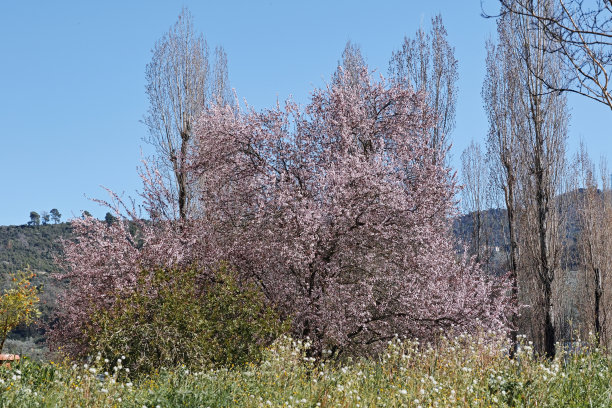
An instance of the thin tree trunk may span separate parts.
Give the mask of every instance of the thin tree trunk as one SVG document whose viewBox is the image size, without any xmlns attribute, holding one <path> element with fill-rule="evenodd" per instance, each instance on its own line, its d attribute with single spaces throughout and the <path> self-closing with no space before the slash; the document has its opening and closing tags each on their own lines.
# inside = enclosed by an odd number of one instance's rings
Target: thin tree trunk
<svg viewBox="0 0 612 408">
<path fill-rule="evenodd" d="M 552 318 L 553 314 L 553 309 L 552 294 L 551 285 L 549 281 L 545 281 L 544 288 L 545 304 L 544 334 L 544 352 L 547 357 L 551 359 L 555 357 L 555 332 Z"/>
<path fill-rule="evenodd" d="M 518 344 L 518 294 L 517 261 L 517 253 L 518 247 L 515 229 L 514 193 L 514 177 L 510 176 L 506 194 L 506 204 L 508 221 L 508 225 L 510 245 L 510 269 L 511 291 L 511 298 L 516 310 L 512 313 L 511 321 L 512 327 L 510 333 L 511 346 L 510 351 L 510 357 L 513 358 Z M 507 165 L 507 171 L 511 173 L 511 169 Z"/>
<path fill-rule="evenodd" d="M 594 320 L 595 326 L 595 330 L 596 340 L 599 344 L 600 342 L 602 331 L 602 322 L 600 309 L 602 294 L 602 290 L 601 273 L 598 267 L 594 269 L 595 287 L 595 295 L 594 293 L 595 301 Z"/>
<path fill-rule="evenodd" d="M 188 199 L 186 173 L 186 158 L 188 151 L 188 144 L 190 136 L 190 127 L 189 123 L 185 123 L 185 131 L 181 132 L 181 155 L 179 159 L 179 165 L 176 174 L 178 189 L 179 216 L 182 221 L 187 220 L 187 211 Z"/>
</svg>

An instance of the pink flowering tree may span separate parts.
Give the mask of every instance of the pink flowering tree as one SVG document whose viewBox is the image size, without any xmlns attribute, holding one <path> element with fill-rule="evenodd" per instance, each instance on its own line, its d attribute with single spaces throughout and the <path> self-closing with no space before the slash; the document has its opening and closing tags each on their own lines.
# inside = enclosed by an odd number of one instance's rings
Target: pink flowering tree
<svg viewBox="0 0 612 408">
<path fill-rule="evenodd" d="M 312 338 L 316 350 L 367 347 L 397 335 L 430 339 L 441 330 L 505 329 L 508 302 L 506 282 L 486 276 L 472 259 L 456 256 L 448 219 L 454 212 L 455 180 L 428 145 L 428 133 L 435 122 L 424 95 L 380 79 L 375 82 L 364 68 L 358 81 L 346 79 L 342 73 L 327 88 L 314 91 L 310 104 L 303 110 L 291 102 L 263 112 L 244 112 L 228 107 L 210 107 L 200 119 L 196 130 L 192 172 L 201 187 L 199 193 L 203 215 L 198 224 L 209 232 L 210 244 L 245 277 L 256 279 L 265 293 L 287 317 L 292 317 L 295 335 Z"/>
<path fill-rule="evenodd" d="M 50 332 L 50 343 L 77 357 L 89 351 L 81 336 L 91 328 L 92 311 L 109 308 L 117 298 L 133 289 L 141 270 L 197 264 L 205 271 L 220 261 L 227 261 L 243 280 L 257 283 L 271 305 L 292 322 L 294 335 L 313 340 L 315 355 L 325 348 L 336 350 L 368 350 L 395 335 L 431 340 L 441 330 L 505 329 L 509 302 L 506 281 L 486 276 L 472 259 L 456 255 L 448 219 L 454 214 L 455 178 L 428 146 L 428 136 L 435 121 L 423 95 L 397 85 L 390 85 L 383 79 L 373 80 L 365 68 L 348 80 L 341 71 L 327 88 L 314 91 L 309 105 L 304 110 L 290 102 L 263 112 L 243 111 L 231 106 L 212 106 L 199 118 L 188 158 L 190 179 L 199 202 L 198 218 L 178 220 L 175 199 L 165 188 L 158 171 L 143 168 L 145 221 L 131 209 L 123 219 L 109 224 L 89 218 L 72 220 L 76 239 L 65 243 L 65 259 L 70 287 L 60 300 L 57 326 Z M 111 204 L 118 216 L 121 204 Z"/>
</svg>

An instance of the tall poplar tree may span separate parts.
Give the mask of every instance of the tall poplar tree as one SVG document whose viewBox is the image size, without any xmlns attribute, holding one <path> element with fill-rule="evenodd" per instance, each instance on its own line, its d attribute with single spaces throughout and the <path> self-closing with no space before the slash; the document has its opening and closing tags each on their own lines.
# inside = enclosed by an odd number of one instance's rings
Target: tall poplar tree
<svg viewBox="0 0 612 408">
<path fill-rule="evenodd" d="M 182 220 L 187 219 L 191 211 L 191 203 L 198 183 L 190 177 L 188 169 L 188 158 L 192 142 L 193 131 L 197 118 L 209 103 L 226 103 L 228 99 L 227 58 L 222 46 L 215 49 L 216 63 L 211 77 L 208 46 L 202 34 L 197 34 L 194 29 L 191 15 L 185 7 L 181 12 L 176 23 L 169 30 L 155 45 L 151 62 L 146 66 L 147 93 L 149 100 L 149 109 L 144 121 L 150 131 L 148 140 L 157 150 L 157 167 L 165 173 L 168 190 L 171 194 L 174 213 Z"/>
<path fill-rule="evenodd" d="M 490 126 L 489 149 L 495 157 L 500 186 L 506 198 L 511 234 L 511 266 L 516 279 L 515 290 L 521 303 L 532 306 L 522 314 L 528 318 L 519 329 L 530 332 L 539 352 L 552 357 L 555 353 L 555 328 L 553 322 L 553 284 L 560 268 L 562 247 L 561 234 L 561 215 L 556 200 L 561 187 L 564 166 L 568 118 L 565 96 L 558 92 L 546 92 L 546 82 L 561 81 L 561 64 L 558 57 L 545 51 L 548 40 L 542 31 L 532 25 L 526 16 L 507 14 L 498 20 L 498 47 L 489 46 L 487 61 L 487 76 L 483 90 Z M 552 1 L 542 0 L 534 3 L 544 12 L 552 7 Z"/>
</svg>

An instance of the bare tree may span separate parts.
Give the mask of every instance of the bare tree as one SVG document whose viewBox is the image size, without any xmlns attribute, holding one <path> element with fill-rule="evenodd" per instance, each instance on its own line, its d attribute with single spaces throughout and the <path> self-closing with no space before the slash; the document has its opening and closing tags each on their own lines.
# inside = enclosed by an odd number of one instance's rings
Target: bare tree
<svg viewBox="0 0 612 408">
<path fill-rule="evenodd" d="M 188 172 L 188 157 L 195 121 L 208 103 L 228 102 L 227 58 L 223 49 L 219 47 L 215 50 L 216 60 L 213 73 L 214 77 L 211 86 L 209 62 L 209 48 L 202 35 L 195 33 L 191 15 L 187 9 L 183 8 L 177 21 L 163 37 L 155 44 L 151 61 L 146 67 L 147 93 L 150 105 L 144 121 L 150 131 L 148 140 L 157 150 L 158 167 L 167 172 L 166 176 L 169 186 L 169 190 L 174 196 L 172 205 L 181 220 L 188 218 L 194 189 L 198 182 L 191 181 Z"/>
<path fill-rule="evenodd" d="M 532 0 L 500 0 L 502 14 L 512 14 L 526 19 L 530 24 L 532 30 L 536 30 L 544 34 L 547 40 L 546 44 L 533 44 L 548 52 L 558 54 L 564 64 L 568 76 L 564 82 L 549 81 L 543 76 L 538 77 L 546 84 L 548 90 L 567 91 L 579 94 L 604 104 L 612 109 L 611 81 L 612 69 L 612 0 L 559 0 L 555 2 L 558 7 L 540 7 Z"/>
<path fill-rule="evenodd" d="M 605 162 L 600 167 L 601 180 L 598 180 L 597 172 L 593 163 L 589 157 L 585 147 L 582 144 L 574 167 L 578 174 L 576 186 L 580 188 L 576 192 L 577 199 L 576 212 L 577 210 L 579 232 L 578 241 L 579 267 L 583 269 L 588 279 L 588 285 L 592 307 L 592 323 L 597 337 L 604 345 L 609 346 L 610 336 L 606 326 L 606 311 L 604 295 L 610 279 L 609 272 L 612 268 L 612 255 L 609 250 L 612 246 L 612 204 L 610 200 L 610 189 Z"/>
<path fill-rule="evenodd" d="M 516 60 L 513 55 L 513 51 L 509 44 L 501 40 L 508 37 L 508 24 L 498 23 L 498 35 L 500 39 L 500 44 L 496 46 L 492 42 L 487 43 L 486 74 L 482 91 L 483 100 L 489 123 L 489 132 L 487 142 L 492 184 L 502 192 L 504 202 L 507 213 L 507 223 L 509 243 L 508 259 L 509 273 L 512 291 L 512 300 L 518 303 L 518 263 L 519 255 L 516 214 L 518 210 L 517 198 L 519 163 L 518 134 L 519 130 L 518 123 L 524 115 L 518 102 L 519 93 L 517 72 L 514 67 Z M 513 327 L 511 331 L 511 341 L 516 345 L 518 330 L 518 315 L 514 314 L 512 318 Z"/>
<path fill-rule="evenodd" d="M 471 215 L 472 221 L 472 228 L 470 242 L 470 250 L 472 254 L 476 256 L 477 262 L 481 262 L 486 261 L 486 253 L 489 251 L 488 246 L 488 241 L 485 230 L 484 210 L 486 209 L 488 184 L 489 179 L 488 174 L 488 167 L 479 144 L 472 141 L 468 147 L 463 152 L 461 156 L 461 177 L 463 188 L 461 192 L 463 207 L 465 211 Z"/>
<path fill-rule="evenodd" d="M 558 92 L 543 92 L 545 85 L 541 78 L 546 78 L 549 83 L 557 83 L 560 79 L 561 66 L 555 55 L 544 52 L 543 43 L 548 41 L 541 31 L 532 30 L 527 19 L 522 16 L 508 15 L 501 18 L 498 23 L 500 61 L 494 61 L 496 57 L 490 46 L 487 61 L 489 69 L 485 83 L 485 102 L 488 107 L 490 122 L 494 124 L 491 129 L 490 148 L 498 158 L 502 168 L 501 181 L 507 204 L 512 205 L 512 211 L 508 207 L 509 227 L 515 231 L 520 224 L 521 234 L 511 236 L 511 265 L 516 276 L 519 299 L 524 299 L 531 304 L 529 327 L 539 352 L 550 356 L 555 356 L 554 308 L 552 290 L 556 272 L 560 267 L 561 254 L 560 225 L 560 213 L 554 201 L 559 192 L 564 168 L 565 146 L 567 131 L 567 113 L 565 97 Z M 539 8 L 549 7 L 550 1 L 538 2 Z M 496 108 L 494 104 L 501 104 L 502 108 Z"/>
<path fill-rule="evenodd" d="M 431 130 L 430 145 L 438 150 L 447 151 L 449 136 L 455 126 L 455 109 L 457 92 L 458 64 L 454 54 L 454 48 L 447 42 L 447 32 L 442 21 L 442 17 L 438 15 L 432 19 L 432 27 L 428 34 L 422 28 L 417 31 L 414 39 L 404 38 L 401 50 L 394 52 L 389 65 L 389 77 L 405 86 L 410 86 L 414 89 L 426 91 L 428 95 L 428 103 L 433 110 L 437 118 L 436 126 Z"/>
<path fill-rule="evenodd" d="M 213 70 L 212 87 L 211 93 L 213 102 L 219 105 L 233 105 L 233 97 L 229 82 L 228 76 L 227 55 L 223 48 L 218 45 L 215 49 L 215 61 Z"/>
<path fill-rule="evenodd" d="M 513 31 L 517 42 L 523 75 L 524 96 L 521 100 L 527 113 L 527 120 L 523 122 L 526 126 L 521 132 L 521 141 L 524 148 L 527 169 L 525 173 L 526 207 L 524 229 L 529 232 L 525 236 L 525 258 L 529 265 L 525 269 L 529 269 L 536 282 L 535 289 L 541 296 L 540 310 L 534 314 L 535 326 L 542 327 L 540 351 L 553 358 L 555 352 L 554 306 L 552 289 L 555 276 L 560 268 L 562 245 L 560 234 L 562 224 L 561 215 L 554 201 L 558 195 L 563 175 L 568 119 L 566 99 L 560 92 L 545 93 L 546 83 L 556 84 L 561 82 L 561 67 L 559 57 L 544 51 L 549 41 L 541 30 L 532 30 L 526 18 L 519 16 L 512 19 Z M 537 8 L 543 13 L 550 9 L 551 1 L 537 1 Z"/>
</svg>

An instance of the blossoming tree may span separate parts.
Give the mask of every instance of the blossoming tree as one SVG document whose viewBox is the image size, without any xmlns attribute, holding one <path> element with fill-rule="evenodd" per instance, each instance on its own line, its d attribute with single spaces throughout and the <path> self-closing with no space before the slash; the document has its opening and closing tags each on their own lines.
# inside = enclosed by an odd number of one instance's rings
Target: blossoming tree
<svg viewBox="0 0 612 408">
<path fill-rule="evenodd" d="M 501 328 L 506 326 L 507 300 L 504 282 L 487 277 L 472 260 L 455 256 L 448 219 L 455 211 L 453 198 L 455 183 L 449 169 L 440 165 L 427 141 L 428 133 L 435 122 L 424 95 L 397 85 L 388 85 L 383 78 L 375 82 L 364 68 L 359 81 L 343 79 L 313 93 L 310 104 L 303 110 L 291 102 L 263 112 L 243 112 L 228 108 L 211 107 L 200 119 L 195 134 L 196 153 L 192 160 L 196 176 L 200 178 L 200 198 L 205 215 L 200 224 L 213 233 L 214 247 L 223 249 L 221 255 L 246 276 L 255 278 L 266 293 L 294 323 L 296 335 L 311 338 L 316 346 L 340 349 L 366 346 L 399 335 L 429 339 L 441 329 L 475 330 L 482 327 Z"/>
<path fill-rule="evenodd" d="M 474 261 L 465 256 L 457 256 L 448 221 L 454 213 L 455 177 L 435 158 L 427 137 L 435 121 L 423 94 L 373 78 L 364 67 L 358 80 L 347 80 L 341 71 L 330 86 L 313 92 L 311 101 L 304 110 L 290 102 L 262 112 L 242 111 L 234 106 L 212 106 L 201 115 L 194 133 L 190 172 L 202 212 L 198 219 L 177 220 L 170 217 L 172 202 L 157 172 L 144 169 L 145 204 L 150 220 L 144 221 L 132 214 L 132 222 L 105 223 L 88 218 L 73 222 L 77 239 L 66 243 L 66 259 L 72 288 L 61 300 L 61 323 L 50 333 L 53 343 L 76 355 L 87 349 L 79 337 L 89 323 L 92 308 L 109 307 L 120 293 L 134 283 L 139 269 L 195 263 L 204 267 L 226 260 L 243 280 L 257 283 L 270 303 L 293 324 L 293 335 L 311 338 L 315 355 L 323 350 L 367 350 L 396 335 L 431 340 L 441 329 L 470 331 L 505 328 L 508 302 L 506 281 L 485 275 Z"/>
</svg>

